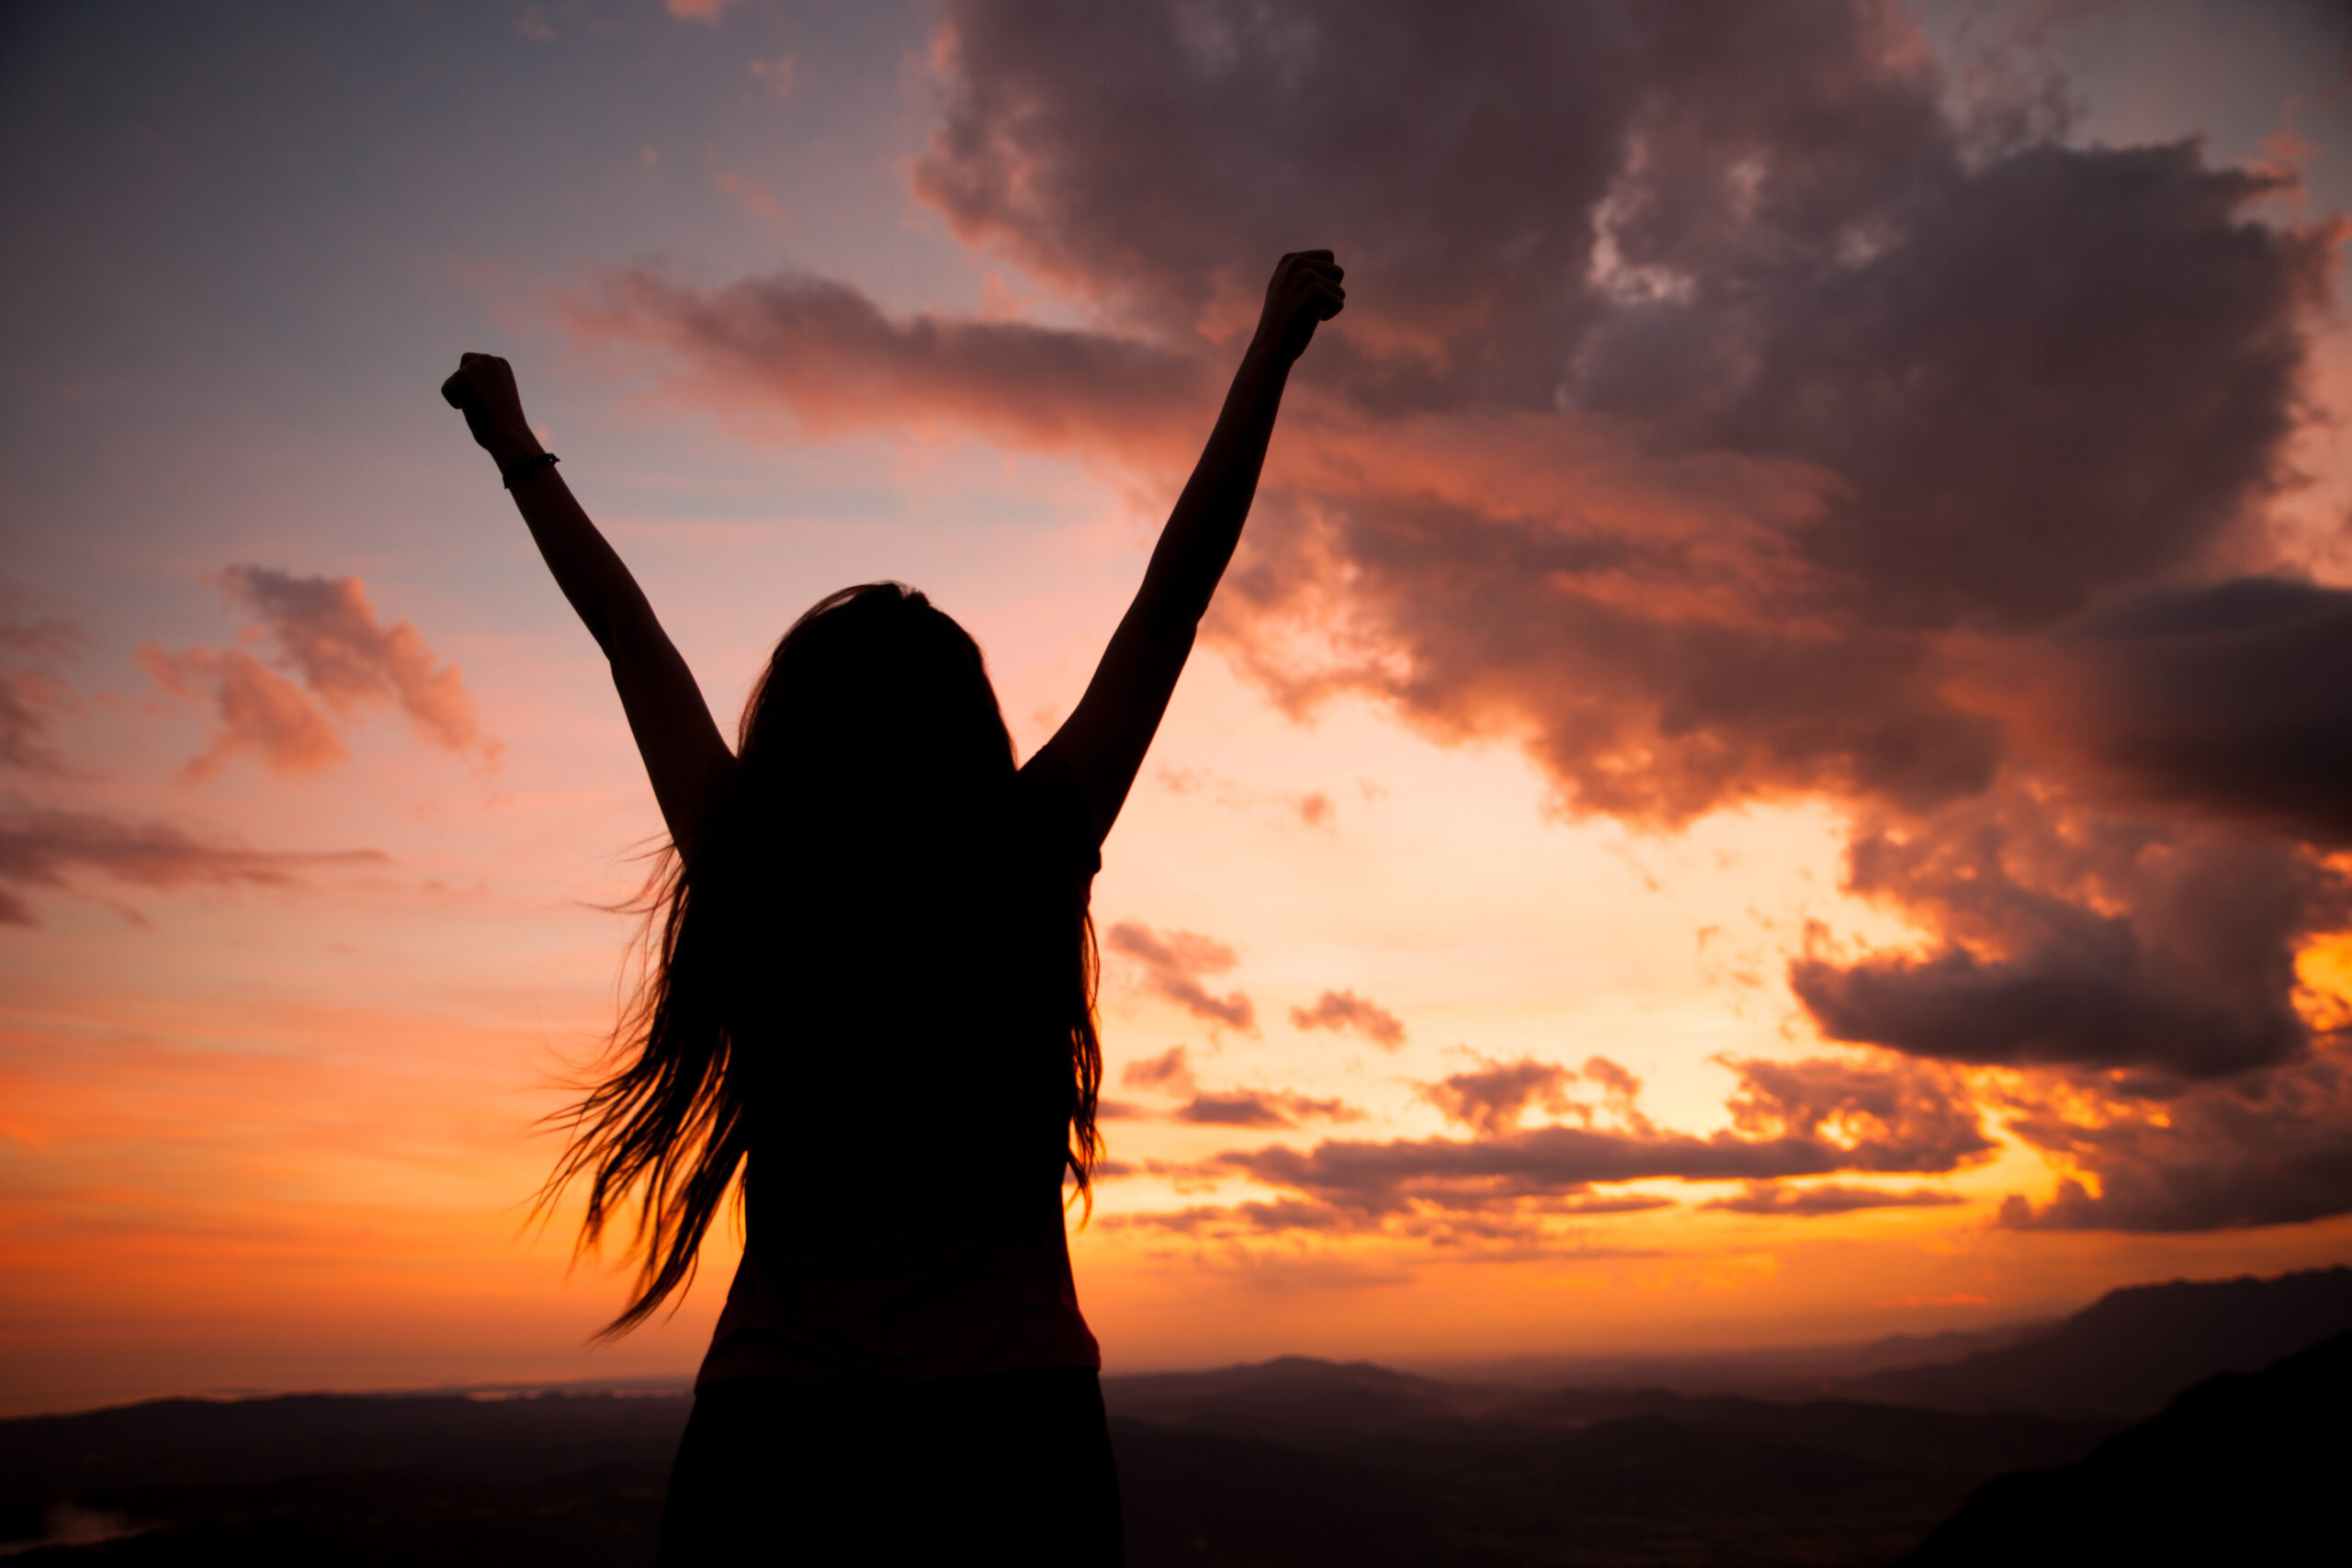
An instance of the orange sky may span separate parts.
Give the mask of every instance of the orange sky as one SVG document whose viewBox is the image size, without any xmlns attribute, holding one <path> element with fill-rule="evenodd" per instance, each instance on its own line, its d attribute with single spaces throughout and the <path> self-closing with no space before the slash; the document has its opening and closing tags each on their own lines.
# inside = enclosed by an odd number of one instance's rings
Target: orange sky
<svg viewBox="0 0 2352 1568">
<path fill-rule="evenodd" d="M 1113 1168 L 1073 1257 L 1111 1371 L 1303 1353 L 1411 1361 L 1853 1339 L 2064 1311 L 2118 1283 L 2308 1267 L 2352 1254 L 2352 928 L 2338 656 L 2352 647 L 2336 216 L 2352 192 L 2346 39 L 2316 6 L 2250 30 L 2226 6 L 2138 6 L 2038 29 L 2033 7 L 1794 7 L 1759 37 L 1590 35 L 1532 14 L 1426 47 L 1389 8 L 1190 6 L 1122 36 L 1032 33 L 1003 9 L 612 4 L 371 15 L 281 10 L 200 29 L 163 7 L 135 38 L 68 16 L 17 24 L 0 107 L 0 203 L 54 217 L 5 267 L 0 575 L 0 1411 L 53 1410 L 164 1393 L 685 1373 L 708 1337 L 733 1239 L 673 1319 L 591 1352 L 622 1282 L 526 1221 L 555 1145 L 536 1125 L 607 1027 L 654 810 L 599 663 L 434 386 L 462 347 L 508 353 L 571 483 L 643 581 L 726 723 L 781 627 L 825 591 L 885 575 L 920 584 L 980 639 L 1024 752 L 1075 701 L 1200 435 L 1256 279 L 1284 244 L 1328 241 L 1350 265 L 1351 308 L 1296 384 L 1250 535 L 1096 883 Z"/>
</svg>

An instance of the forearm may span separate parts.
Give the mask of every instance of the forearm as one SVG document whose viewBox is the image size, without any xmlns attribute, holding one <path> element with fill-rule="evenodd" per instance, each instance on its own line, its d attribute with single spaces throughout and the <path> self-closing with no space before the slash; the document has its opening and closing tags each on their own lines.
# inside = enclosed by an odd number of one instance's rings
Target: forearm
<svg viewBox="0 0 2352 1568">
<path fill-rule="evenodd" d="M 1203 455 L 1165 525 L 1136 596 L 1120 623 L 1078 708 L 1056 739 L 1092 807 L 1099 836 L 1115 820 L 1194 643 L 1197 626 L 1234 552 L 1252 502 L 1287 377 L 1288 356 L 1253 344 L 1236 377 Z"/>
<path fill-rule="evenodd" d="M 650 609 L 632 575 L 582 509 L 553 466 L 544 463 L 518 471 L 517 467 L 541 452 L 537 441 L 504 444 L 491 452 L 502 471 L 514 475 L 511 490 L 514 501 L 557 584 L 609 659 L 615 653 L 618 637 L 629 627 L 650 620 Z"/>
<path fill-rule="evenodd" d="M 1290 358 L 1262 338 L 1253 340 L 1234 379 L 1209 439 L 1162 532 L 1134 608 L 1153 620 L 1190 629 L 1202 618 L 1237 547 L 1255 494 L 1287 379 Z"/>
</svg>

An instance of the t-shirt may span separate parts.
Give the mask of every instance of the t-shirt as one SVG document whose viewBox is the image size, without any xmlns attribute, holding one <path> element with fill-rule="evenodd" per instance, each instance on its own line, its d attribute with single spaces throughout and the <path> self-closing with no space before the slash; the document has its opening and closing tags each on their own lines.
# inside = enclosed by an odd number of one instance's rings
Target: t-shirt
<svg viewBox="0 0 2352 1568">
<path fill-rule="evenodd" d="M 910 998 L 934 984 L 948 991 L 913 1009 L 925 1039 L 844 1040 L 825 1048 L 850 1054 L 854 1070 L 826 1083 L 865 1083 L 865 1093 L 836 1087 L 796 1097 L 785 1074 L 773 1106 L 755 1106 L 772 1146 L 755 1143 L 746 1174 L 746 1247 L 696 1385 L 746 1378 L 831 1382 L 928 1379 L 1100 1364 L 1100 1349 L 1079 1308 L 1066 1240 L 1061 1183 L 1071 1089 L 1067 1013 L 1011 987 L 990 990 L 989 928 L 1032 919 L 1060 926 L 1072 944 L 1101 862 L 1090 811 L 1069 765 L 1048 745 L 1021 770 L 989 831 L 1001 836 L 1003 875 L 975 919 L 981 955 L 904 977 Z M 872 1136 L 842 1136 L 837 1124 L 807 1119 L 879 1117 Z M 927 927 L 923 951 L 944 951 Z M 854 1025 L 833 1025 L 831 1034 L 858 1034 Z"/>
</svg>

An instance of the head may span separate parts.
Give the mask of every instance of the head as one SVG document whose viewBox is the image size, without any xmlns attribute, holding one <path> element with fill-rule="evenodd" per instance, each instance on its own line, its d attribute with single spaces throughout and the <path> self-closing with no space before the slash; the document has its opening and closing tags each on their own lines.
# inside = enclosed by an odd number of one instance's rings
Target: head
<svg viewBox="0 0 2352 1568">
<path fill-rule="evenodd" d="M 1085 913 L 1036 897 L 1004 855 L 1000 820 L 1015 774 L 1012 744 L 978 646 L 921 593 L 889 581 L 843 590 L 812 606 L 783 637 L 745 706 L 733 784 L 686 852 L 673 845 L 650 889 L 645 977 L 614 1036 L 616 1063 L 570 1112 L 571 1142 L 549 1183 L 549 1197 L 582 1176 L 590 1186 L 582 1244 L 593 1245 L 637 1190 L 631 1249 L 643 1255 L 636 1297 L 605 1333 L 627 1332 L 691 1279 L 701 1239 L 756 1146 L 775 1149 L 782 1171 L 853 1164 L 874 1154 L 870 1126 L 891 1122 L 886 1089 L 908 1065 L 874 1056 L 944 1037 L 980 989 L 1068 1043 L 1068 1168 L 1090 1203 L 1101 1058 L 1093 1015 L 1094 945 Z M 793 1150 L 760 1137 L 762 1102 L 771 1096 L 815 1098 L 840 1111 L 794 1134 Z"/>
<path fill-rule="evenodd" d="M 838 837 L 848 818 L 866 819 L 887 842 L 902 841 L 911 810 L 928 819 L 941 803 L 984 798 L 1008 782 L 1013 771 L 1012 746 L 978 647 L 958 624 L 917 592 L 892 581 L 839 590 L 806 612 L 782 637 L 745 707 L 739 738 L 740 774 L 735 807 L 789 834 Z"/>
</svg>

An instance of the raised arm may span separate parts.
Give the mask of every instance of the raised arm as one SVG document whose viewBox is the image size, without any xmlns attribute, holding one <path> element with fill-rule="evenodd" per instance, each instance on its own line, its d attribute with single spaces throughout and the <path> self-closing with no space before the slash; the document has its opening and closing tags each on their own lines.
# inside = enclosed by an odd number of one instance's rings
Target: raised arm
<svg viewBox="0 0 2352 1568">
<path fill-rule="evenodd" d="M 632 576 L 573 497 L 524 416 L 514 375 L 503 358 L 469 352 L 441 389 L 446 400 L 464 413 L 473 436 L 495 460 L 555 581 L 604 651 L 665 821 L 681 852 L 690 850 L 717 792 L 730 775 L 735 762 L 690 672 Z"/>
<path fill-rule="evenodd" d="M 1164 526 L 1138 593 L 1122 620 L 1079 705 L 1049 743 L 1071 768 L 1091 809 L 1098 838 L 1108 834 L 1136 776 L 1193 643 L 1197 627 L 1237 546 L 1255 492 L 1290 367 L 1306 348 L 1317 323 L 1337 314 L 1343 305 L 1342 271 L 1328 250 L 1283 255 L 1271 282 L 1261 318 L 1202 456 Z"/>
</svg>

